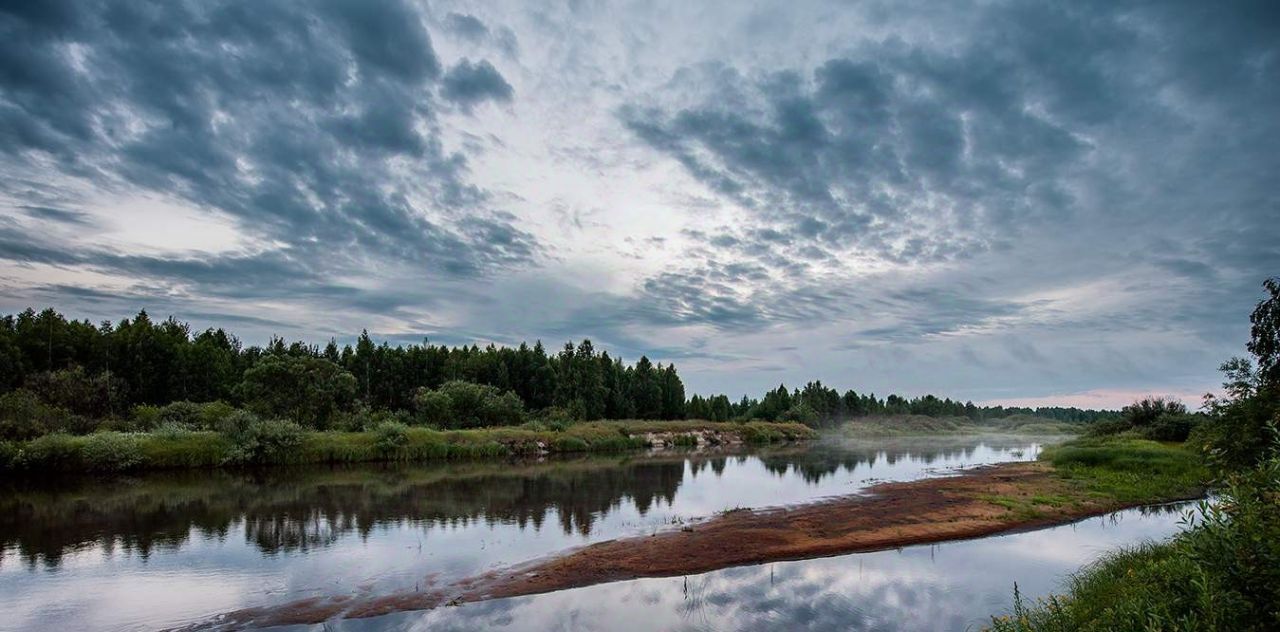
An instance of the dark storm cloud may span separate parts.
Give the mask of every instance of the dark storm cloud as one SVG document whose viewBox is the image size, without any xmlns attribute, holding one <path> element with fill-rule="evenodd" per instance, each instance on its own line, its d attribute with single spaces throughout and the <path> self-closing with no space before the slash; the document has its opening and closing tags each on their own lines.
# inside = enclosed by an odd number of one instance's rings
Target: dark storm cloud
<svg viewBox="0 0 1280 632">
<path fill-rule="evenodd" d="M 446 28 L 460 36 L 473 41 L 480 41 L 489 36 L 489 30 L 485 24 L 477 18 L 471 15 L 452 12 L 446 16 L 445 21 Z"/>
<path fill-rule="evenodd" d="M 467 181 L 467 157 L 442 147 L 435 110 L 437 91 L 470 104 L 488 98 L 511 98 L 510 87 L 485 60 L 454 67 L 442 86 L 442 66 L 416 8 L 406 3 L 334 0 L 325 2 L 209 3 L 54 2 L 21 4 L 0 9 L 0 156 L 13 167 L 34 159 L 51 159 L 55 173 L 89 180 L 104 190 L 144 190 L 177 196 L 196 208 L 217 210 L 236 219 L 244 231 L 289 247 L 294 271 L 316 274 L 356 259 L 378 258 L 413 266 L 431 275 L 476 275 L 532 258 L 538 249 L 532 236 L 514 227 L 511 216 L 486 210 L 487 193 Z M 173 273 L 206 283 L 224 271 L 196 266 L 149 264 L 123 257 L 114 263 L 160 274 Z"/>
<path fill-rule="evenodd" d="M 498 102 L 511 102 L 514 92 L 512 88 L 495 68 L 488 61 L 481 61 L 473 64 L 470 60 L 464 59 L 446 73 L 443 79 L 443 95 L 448 99 L 459 104 L 466 109 L 487 100 Z"/>
</svg>

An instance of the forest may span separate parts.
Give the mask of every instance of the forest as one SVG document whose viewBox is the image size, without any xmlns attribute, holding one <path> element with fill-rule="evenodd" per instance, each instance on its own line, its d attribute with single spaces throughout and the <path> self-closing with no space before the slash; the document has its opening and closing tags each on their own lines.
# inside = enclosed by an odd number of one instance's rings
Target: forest
<svg viewBox="0 0 1280 632">
<path fill-rule="evenodd" d="M 265 417 L 283 418 L 313 429 L 360 430 L 372 415 L 443 428 L 514 425 L 533 419 L 584 421 L 605 419 L 794 421 L 817 427 L 866 415 L 905 414 L 990 419 L 1021 413 L 1072 422 L 1092 422 L 1112 413 L 1077 409 L 988 407 L 930 395 L 913 398 L 835 390 L 816 380 L 794 390 L 781 385 L 758 398 L 731 399 L 725 394 L 689 396 L 674 364 L 654 363 L 644 355 L 631 364 L 598 349 L 588 340 L 566 343 L 557 353 L 549 353 L 540 342 L 510 347 L 489 344 L 451 347 L 429 343 L 402 345 L 378 344 L 366 331 L 344 346 L 331 339 L 324 347 L 274 338 L 265 346 L 245 346 L 233 333 L 212 328 L 197 332 L 174 317 L 156 321 L 144 311 L 116 323 L 69 319 L 52 308 L 37 312 L 32 309 L 0 318 L 0 439 L 23 440 L 51 432 L 88 433 L 97 429 L 148 430 L 166 406 L 215 403 L 226 409 L 245 408 Z"/>
</svg>

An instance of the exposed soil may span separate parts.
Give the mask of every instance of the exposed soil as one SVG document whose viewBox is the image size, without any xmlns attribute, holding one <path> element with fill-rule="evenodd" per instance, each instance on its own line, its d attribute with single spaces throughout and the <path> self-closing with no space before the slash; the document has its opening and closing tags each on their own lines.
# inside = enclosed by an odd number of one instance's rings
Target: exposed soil
<svg viewBox="0 0 1280 632">
<path fill-rule="evenodd" d="M 1082 491 L 1052 474 L 1050 465 L 1036 462 L 999 464 L 968 470 L 957 476 L 878 485 L 861 494 L 801 506 L 725 512 L 700 523 L 646 537 L 625 538 L 597 543 L 559 555 L 461 581 L 445 588 L 365 599 L 314 600 L 232 613 L 202 627 L 242 627 L 290 624 L 315 624 L 335 616 L 366 617 L 490 599 L 529 595 L 641 577 L 665 577 L 701 573 L 728 567 L 774 561 L 805 559 L 974 537 L 1059 524 L 1124 508 L 1120 503 L 1086 496 Z M 994 498 L 1017 499 L 1035 512 L 1012 510 L 990 501 Z M 1029 503 L 1035 496 L 1059 498 L 1057 506 Z"/>
</svg>

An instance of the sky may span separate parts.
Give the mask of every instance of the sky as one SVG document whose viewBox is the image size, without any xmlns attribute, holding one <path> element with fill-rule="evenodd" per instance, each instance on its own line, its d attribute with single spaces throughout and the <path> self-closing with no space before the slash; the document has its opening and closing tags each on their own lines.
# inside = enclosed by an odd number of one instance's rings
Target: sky
<svg viewBox="0 0 1280 632">
<path fill-rule="evenodd" d="M 0 313 L 51 306 L 73 318 L 118 320 L 142 310 L 205 327 L 225 327 L 251 345 L 271 338 L 348 341 L 363 329 L 390 343 L 510 344 L 541 339 L 551 348 L 585 337 L 617 356 L 676 363 L 690 392 L 738 395 L 814 380 L 863 392 L 934 393 L 982 402 L 1116 407 L 1144 394 L 1169 394 L 1193 403 L 1220 383 L 1217 366 L 1242 350 L 1264 277 L 1280 275 L 1280 10 L 1275 2 L 972 1 L 490 2 L 323 0 L 266 2 L 0 1 Z"/>
</svg>

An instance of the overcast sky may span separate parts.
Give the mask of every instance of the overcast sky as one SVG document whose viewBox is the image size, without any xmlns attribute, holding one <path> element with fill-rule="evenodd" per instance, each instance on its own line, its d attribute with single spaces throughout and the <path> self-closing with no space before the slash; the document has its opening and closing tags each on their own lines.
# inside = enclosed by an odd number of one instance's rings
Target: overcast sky
<svg viewBox="0 0 1280 632">
<path fill-rule="evenodd" d="M 1146 392 L 1196 398 L 1218 384 L 1217 364 L 1241 353 L 1263 277 L 1280 274 L 1280 9 L 1276 2 L 910 2 L 372 2 L 44 1 L 0 4 L 0 311 L 53 306 L 74 318 L 119 319 L 139 310 L 230 330 L 257 344 L 274 334 L 313 341 L 348 340 L 363 328 L 390 342 L 511 343 L 542 338 L 550 348 L 584 336 L 621 357 L 675 361 L 692 392 L 740 394 L 813 379 L 862 391 L 941 394 L 988 401 L 1114 406 Z"/>
</svg>

